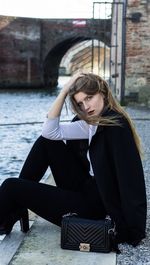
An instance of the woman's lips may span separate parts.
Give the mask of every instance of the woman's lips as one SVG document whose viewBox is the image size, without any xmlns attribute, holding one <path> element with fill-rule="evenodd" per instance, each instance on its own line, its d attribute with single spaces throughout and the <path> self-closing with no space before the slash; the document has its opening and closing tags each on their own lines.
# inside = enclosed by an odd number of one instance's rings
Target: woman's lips
<svg viewBox="0 0 150 265">
<path fill-rule="evenodd" d="M 93 115 L 94 114 L 94 110 L 90 111 L 89 110 L 88 115 Z"/>
</svg>

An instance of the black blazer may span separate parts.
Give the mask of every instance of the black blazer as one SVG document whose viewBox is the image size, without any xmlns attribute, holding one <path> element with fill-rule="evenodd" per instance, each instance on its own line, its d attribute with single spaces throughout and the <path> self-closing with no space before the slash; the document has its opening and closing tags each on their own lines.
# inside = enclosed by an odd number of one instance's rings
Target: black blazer
<svg viewBox="0 0 150 265">
<path fill-rule="evenodd" d="M 118 232 L 118 241 L 126 241 L 133 244 L 145 237 L 146 217 L 146 194 L 143 170 L 141 159 L 136 146 L 128 121 L 123 117 L 119 115 L 118 120 L 121 126 L 99 126 L 96 133 L 92 139 L 89 151 L 95 177 L 101 198 L 102 198 L 107 213 L 115 220 Z M 115 116 L 118 114 L 114 111 L 110 111 L 105 114 L 108 115 Z"/>
</svg>

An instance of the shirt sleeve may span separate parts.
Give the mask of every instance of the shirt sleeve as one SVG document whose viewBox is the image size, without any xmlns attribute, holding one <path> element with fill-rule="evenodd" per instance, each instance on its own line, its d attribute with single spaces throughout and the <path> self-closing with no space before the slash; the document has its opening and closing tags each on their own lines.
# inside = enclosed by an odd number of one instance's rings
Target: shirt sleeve
<svg viewBox="0 0 150 265">
<path fill-rule="evenodd" d="M 43 127 L 42 132 L 42 136 L 48 139 L 53 140 L 62 140 L 88 139 L 89 135 L 89 126 L 85 121 L 81 120 L 73 122 L 60 122 L 60 117 L 57 117 L 53 119 L 47 119 L 44 124 Z"/>
</svg>

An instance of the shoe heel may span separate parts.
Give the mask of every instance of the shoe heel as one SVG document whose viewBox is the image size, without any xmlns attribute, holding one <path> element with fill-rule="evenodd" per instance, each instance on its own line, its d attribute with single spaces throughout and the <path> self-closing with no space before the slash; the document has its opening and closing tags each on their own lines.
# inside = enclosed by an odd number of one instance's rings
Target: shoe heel
<svg viewBox="0 0 150 265">
<path fill-rule="evenodd" d="M 29 228 L 29 219 L 28 210 L 26 209 L 23 213 L 20 219 L 20 223 L 21 231 L 25 233 L 28 232 Z"/>
</svg>

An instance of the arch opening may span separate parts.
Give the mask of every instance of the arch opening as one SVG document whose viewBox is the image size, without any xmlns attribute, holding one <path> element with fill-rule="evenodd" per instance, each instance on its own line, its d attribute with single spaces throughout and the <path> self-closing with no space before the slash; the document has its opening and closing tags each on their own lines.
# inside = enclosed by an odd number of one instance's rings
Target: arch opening
<svg viewBox="0 0 150 265">
<path fill-rule="evenodd" d="M 89 40 L 83 41 L 75 45 L 69 49 L 63 57 L 60 64 L 60 69 L 63 69 L 63 73 L 67 75 L 70 75 L 78 70 L 89 71 L 102 76 L 103 77 L 108 79 L 110 74 L 110 68 L 109 64 L 110 60 L 110 47 L 105 45 L 103 42 L 96 39 L 92 40 Z"/>
<path fill-rule="evenodd" d="M 89 37 L 79 37 L 77 38 L 73 38 L 67 39 L 61 42 L 54 47 L 48 54 L 45 60 L 44 65 L 44 82 L 47 87 L 56 87 L 58 83 L 58 79 L 59 75 L 70 75 L 77 71 L 78 69 L 93 72 L 101 75 L 108 78 L 109 76 L 110 47 L 105 44 L 101 41 L 97 39 L 92 39 Z"/>
</svg>

